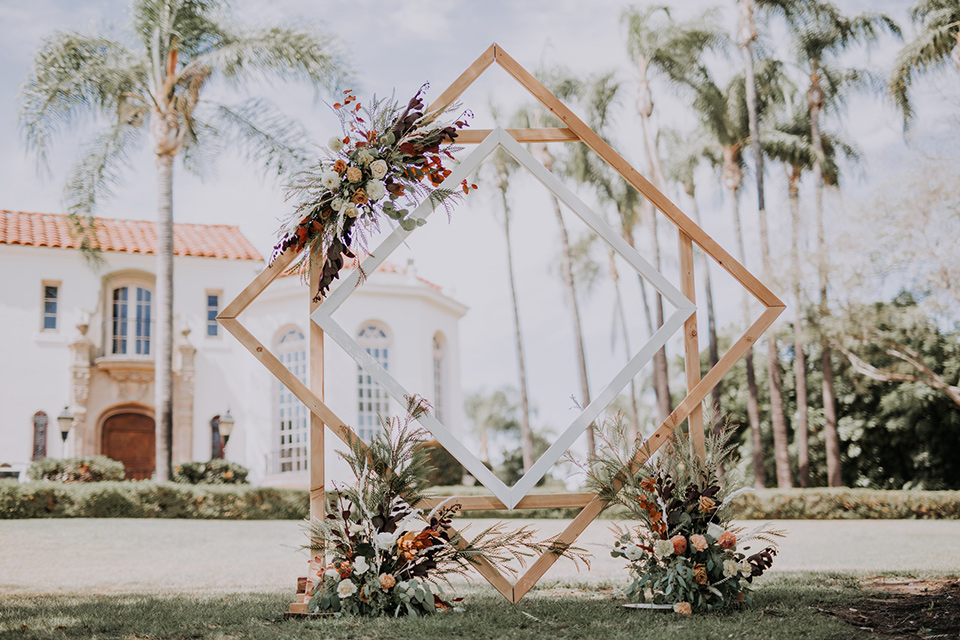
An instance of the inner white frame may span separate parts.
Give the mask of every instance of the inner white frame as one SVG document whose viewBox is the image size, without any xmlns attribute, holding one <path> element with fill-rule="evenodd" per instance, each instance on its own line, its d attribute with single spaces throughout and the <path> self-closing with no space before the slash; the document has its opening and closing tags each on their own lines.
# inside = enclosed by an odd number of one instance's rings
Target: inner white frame
<svg viewBox="0 0 960 640">
<path fill-rule="evenodd" d="M 498 478 L 457 438 L 430 413 L 418 420 L 465 468 L 509 509 L 513 509 L 541 479 L 616 396 L 696 310 L 696 305 L 686 297 L 578 197 L 564 185 L 511 136 L 498 126 L 451 173 L 440 187 L 454 191 L 496 148 L 502 148 L 513 157 L 608 244 L 676 308 L 664 323 L 616 376 L 600 391 L 525 474 L 511 488 Z M 388 372 L 379 365 L 331 316 L 355 289 L 361 277 L 361 270 L 356 269 L 347 275 L 311 315 L 312 319 L 396 400 L 405 407 L 405 396 L 412 395 Z M 398 227 L 363 261 L 362 272 L 371 273 L 415 230 L 406 231 Z M 436 207 L 427 199 L 411 213 L 413 218 L 427 218 Z"/>
</svg>

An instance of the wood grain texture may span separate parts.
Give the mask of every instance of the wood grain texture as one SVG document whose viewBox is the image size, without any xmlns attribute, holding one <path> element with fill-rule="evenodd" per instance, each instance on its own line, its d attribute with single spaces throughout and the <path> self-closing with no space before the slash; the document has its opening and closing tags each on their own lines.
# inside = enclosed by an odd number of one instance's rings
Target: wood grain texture
<svg viewBox="0 0 960 640">
<path fill-rule="evenodd" d="M 495 61 L 494 53 L 498 46 L 494 42 L 432 103 L 427 111 L 433 111 L 445 108 L 456 101 L 465 90 Z"/>
<path fill-rule="evenodd" d="M 299 254 L 291 248 L 282 253 L 272 264 L 266 266 L 256 278 L 240 292 L 237 297 L 226 306 L 217 317 L 218 320 L 225 318 L 235 318 L 278 277 L 282 275 Z"/>
<path fill-rule="evenodd" d="M 686 383 L 688 393 L 694 389 L 701 379 L 697 316 L 696 312 L 684 322 L 684 359 Z M 680 230 L 678 234 L 679 252 L 679 262 L 681 281 L 681 291 L 686 297 L 696 302 L 695 268 L 692 239 L 684 232 Z M 689 430 L 690 443 L 696 453 L 703 459 L 706 455 L 702 403 L 700 410 L 693 409 L 687 419 Z"/>
<path fill-rule="evenodd" d="M 568 128 L 534 128 L 530 129 L 505 129 L 505 131 L 519 143 L 573 142 L 581 140 L 578 135 Z M 456 144 L 479 144 L 494 130 L 488 129 L 475 129 L 459 131 L 456 140 Z"/>
</svg>

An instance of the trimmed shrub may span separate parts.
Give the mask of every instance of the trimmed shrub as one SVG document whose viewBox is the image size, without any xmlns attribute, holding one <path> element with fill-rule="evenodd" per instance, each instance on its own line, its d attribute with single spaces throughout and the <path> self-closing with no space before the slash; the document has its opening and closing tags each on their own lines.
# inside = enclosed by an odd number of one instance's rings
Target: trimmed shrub
<svg viewBox="0 0 960 640">
<path fill-rule="evenodd" d="M 47 458 L 41 459 L 32 463 L 27 474 L 30 479 L 37 481 L 44 480 L 67 483 L 82 483 L 123 480 L 125 476 L 125 471 L 123 463 L 98 454 L 97 456 L 65 459 Z"/>
<path fill-rule="evenodd" d="M 247 479 L 249 472 L 247 468 L 239 464 L 221 459 L 213 459 L 208 462 L 187 462 L 175 465 L 172 471 L 172 481 L 176 483 L 191 484 L 235 484 L 240 485 L 247 484 Z"/>
<path fill-rule="evenodd" d="M 960 491 L 937 491 L 881 490 L 840 488 L 785 489 L 770 489 L 742 494 L 734 498 L 730 507 L 738 519 L 960 519 Z"/>
<path fill-rule="evenodd" d="M 26 483 L 0 482 L 0 519 L 47 518 L 182 518 L 205 519 L 306 519 L 309 515 L 308 490 L 228 485 L 195 485 L 136 481 L 64 484 L 59 482 L 40 481 Z"/>
<path fill-rule="evenodd" d="M 426 449 L 430 458 L 430 463 L 433 468 L 428 478 L 430 486 L 439 486 L 460 485 L 463 481 L 465 470 L 458 460 L 451 454 L 436 440 L 424 442 L 421 446 Z"/>
</svg>

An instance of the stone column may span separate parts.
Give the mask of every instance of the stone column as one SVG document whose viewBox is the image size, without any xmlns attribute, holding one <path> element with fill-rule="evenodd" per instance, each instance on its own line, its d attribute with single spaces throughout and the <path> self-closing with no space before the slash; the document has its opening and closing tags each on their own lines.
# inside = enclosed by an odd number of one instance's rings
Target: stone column
<svg viewBox="0 0 960 640">
<path fill-rule="evenodd" d="M 87 456 L 95 454 L 95 425 L 88 424 L 87 417 L 87 409 L 91 372 L 95 346 L 87 336 L 88 324 L 82 322 L 76 326 L 80 334 L 69 346 L 72 355 L 70 370 L 71 375 L 70 410 L 74 417 L 72 430 L 73 456 Z"/>
<path fill-rule="evenodd" d="M 173 444 L 173 459 L 174 463 L 193 460 L 193 415 L 195 366 L 194 366 L 196 350 L 190 343 L 188 337 L 191 331 L 187 328 L 181 331 L 182 340 L 177 349 L 179 364 L 177 372 L 174 399 L 173 422 L 174 431 Z"/>
</svg>

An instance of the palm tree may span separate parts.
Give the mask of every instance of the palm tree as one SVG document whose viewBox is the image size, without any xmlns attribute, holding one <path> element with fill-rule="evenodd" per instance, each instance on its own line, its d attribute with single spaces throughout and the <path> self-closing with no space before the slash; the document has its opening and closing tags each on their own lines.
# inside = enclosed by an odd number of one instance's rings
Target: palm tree
<svg viewBox="0 0 960 640">
<path fill-rule="evenodd" d="M 68 210 L 85 252 L 97 251 L 93 214 L 95 205 L 106 197 L 127 161 L 127 152 L 149 132 L 148 141 L 154 153 L 158 186 L 157 263 L 156 405 L 157 409 L 156 478 L 167 481 L 172 463 L 173 223 L 172 192 L 174 158 L 180 154 L 185 168 L 195 168 L 201 152 L 216 151 L 216 139 L 230 136 L 245 144 L 247 154 L 270 170 L 281 173 L 306 161 L 302 131 L 262 101 L 253 100 L 232 107 L 201 98 L 216 79 L 235 84 L 252 75 L 271 74 L 281 78 L 306 81 L 318 87 L 334 89 L 345 76 L 331 38 L 310 29 L 278 26 L 240 29 L 223 19 L 214 0 L 135 0 L 132 6 L 132 38 L 129 44 L 98 35 L 59 31 L 43 41 L 23 89 L 21 124 L 29 145 L 44 159 L 54 135 L 86 114 L 102 117 L 107 123 L 73 169 L 66 188 Z"/>
<path fill-rule="evenodd" d="M 668 8 L 656 6 L 642 9 L 631 7 L 624 11 L 620 19 L 627 27 L 627 48 L 638 73 L 638 88 L 637 109 L 643 132 L 643 146 L 648 166 L 652 174 L 652 183 L 662 191 L 665 185 L 656 139 L 651 122 L 654 106 L 651 84 L 654 75 L 659 74 L 673 81 L 684 76 L 695 66 L 705 50 L 715 46 L 720 42 L 718 32 L 704 19 L 678 23 L 672 20 Z M 665 346 L 654 355 L 654 383 L 660 421 L 664 419 L 672 412 L 666 351 Z M 649 217 L 651 221 L 652 255 L 654 266 L 660 269 L 660 249 L 658 235 L 657 215 L 654 210 Z M 662 296 L 658 293 L 655 302 L 657 328 L 663 325 L 664 318 Z"/>
<path fill-rule="evenodd" d="M 695 223 L 702 227 L 702 223 L 696 196 L 696 186 L 694 175 L 697 168 L 705 160 L 710 160 L 713 165 L 719 164 L 719 159 L 711 156 L 711 145 L 704 145 L 703 141 L 709 139 L 709 135 L 702 131 L 697 131 L 686 136 L 675 130 L 665 130 L 664 135 L 667 152 L 665 166 L 666 174 L 681 185 L 690 202 L 690 210 Z M 709 262 L 704 255 L 700 254 L 703 271 L 708 325 L 708 362 L 711 369 L 718 363 L 719 357 L 713 289 Z M 722 402 L 722 380 L 712 390 L 712 404 L 714 419 L 714 431 L 719 432 L 723 427 Z"/>
<path fill-rule="evenodd" d="M 700 115 L 702 125 L 718 149 L 713 155 L 720 158 L 722 182 L 729 192 L 731 210 L 737 242 L 738 259 L 746 266 L 746 255 L 743 237 L 739 201 L 744 165 L 743 151 L 750 138 L 746 98 L 746 82 L 743 75 L 737 75 L 722 88 L 715 84 L 707 70 L 701 67 L 686 80 L 695 91 L 694 108 Z M 747 406 L 753 444 L 754 483 L 757 488 L 765 486 L 759 411 L 759 403 L 752 349 L 745 354 L 748 395 Z M 784 79 L 779 62 L 765 60 L 759 66 L 761 92 L 757 96 L 760 113 L 783 100 Z M 771 420 L 774 433 L 774 449 L 779 487 L 790 486 L 790 467 L 787 435 L 785 422 Z M 741 301 L 745 324 L 750 325 L 749 297 L 745 290 Z"/>
<path fill-rule="evenodd" d="M 908 124 L 913 115 L 913 110 L 909 100 L 909 90 L 914 74 L 933 70 L 945 64 L 949 57 L 955 68 L 960 72 L 960 0 L 919 0 L 910 8 L 910 19 L 921 29 L 916 37 L 901 49 L 896 59 L 888 85 L 890 91 L 904 118 L 904 125 Z"/>
<path fill-rule="evenodd" d="M 554 193 L 550 193 L 551 206 L 558 226 L 561 248 L 561 273 L 568 306 L 570 310 L 578 375 L 580 383 L 581 405 L 585 407 L 591 402 L 581 318 L 573 272 L 569 235 L 562 213 L 559 200 Z M 561 126 L 560 121 L 544 113 L 544 108 L 539 104 L 532 107 L 522 108 L 515 113 L 512 119 L 514 126 L 521 128 L 538 128 L 546 126 L 556 127 Z M 541 163 L 547 171 L 554 172 L 555 157 L 544 142 L 532 145 L 532 150 L 539 158 Z M 588 455 L 595 453 L 595 427 L 591 424 L 586 431 Z M 568 97 L 567 91 L 554 91 L 561 98 Z M 554 84 L 548 77 L 545 82 L 549 85 Z M 549 75 L 540 72 L 540 76 Z"/>
<path fill-rule="evenodd" d="M 842 73 L 832 73 L 825 61 L 838 55 L 857 43 L 871 43 L 879 37 L 881 28 L 899 36 L 899 27 L 886 15 L 878 13 L 866 13 L 851 17 L 844 16 L 833 4 L 820 0 L 805 0 L 816 11 L 815 18 L 808 21 L 804 28 L 794 34 L 800 61 L 810 80 L 807 93 L 811 127 L 811 139 L 814 153 L 813 174 L 815 193 L 819 288 L 818 310 L 821 348 L 822 387 L 829 487 L 842 485 L 835 393 L 830 341 L 823 327 L 823 320 L 828 314 L 828 262 L 826 252 L 823 201 L 823 182 L 825 154 L 821 131 L 821 115 L 825 108 L 834 106 L 824 100 L 827 93 L 837 99 L 841 94 L 840 87 L 853 85 L 870 75 L 859 70 L 849 69 Z"/>
<path fill-rule="evenodd" d="M 791 282 L 794 301 L 794 368 L 797 408 L 797 419 L 794 432 L 797 445 L 798 478 L 801 488 L 809 487 L 809 436 L 807 370 L 805 350 L 804 317 L 806 299 L 802 291 L 802 272 L 800 248 L 803 243 L 801 235 L 802 222 L 800 214 L 799 191 L 802 175 L 813 168 L 814 154 L 811 140 L 810 113 L 806 104 L 801 104 L 799 100 L 790 100 L 795 107 L 789 111 L 789 117 L 764 130 L 764 153 L 784 164 L 788 188 L 788 198 L 791 217 Z M 822 133 L 825 156 L 823 175 L 825 184 L 839 184 L 838 153 L 853 161 L 859 158 L 858 153 L 852 146 L 835 135 Z"/>
<path fill-rule="evenodd" d="M 757 92 L 757 81 L 754 54 L 754 43 L 757 37 L 752 0 L 739 0 L 740 18 L 738 33 L 738 43 L 745 57 L 745 91 L 750 145 L 754 162 L 754 172 L 757 190 L 758 212 L 760 234 L 762 269 L 765 278 L 769 279 L 772 274 L 771 266 L 769 234 L 765 203 L 764 182 L 764 164 L 759 123 L 760 107 Z M 778 350 L 775 335 L 772 331 L 767 337 L 767 362 L 770 403 L 771 424 L 775 439 L 775 446 L 786 447 L 787 429 L 784 413 Z M 789 488 L 792 484 L 789 463 L 785 465 L 777 464 L 777 480 L 779 488 Z M 783 454 L 778 448 L 778 454 Z"/>
<path fill-rule="evenodd" d="M 518 297 L 516 289 L 515 274 L 512 256 L 512 241 L 510 228 L 511 214 L 508 194 L 511 178 L 519 166 L 515 159 L 502 149 L 497 149 L 492 158 L 493 179 L 500 196 L 506 245 L 508 275 L 511 297 L 514 325 L 515 346 L 517 358 L 520 387 L 520 425 L 521 449 L 524 473 L 534 464 L 533 436 L 530 421 L 530 413 L 525 358 L 522 337 Z M 497 111 L 493 109 L 495 116 Z"/>
</svg>

